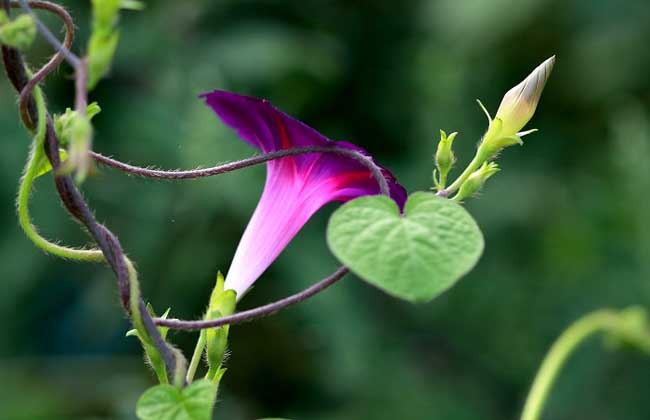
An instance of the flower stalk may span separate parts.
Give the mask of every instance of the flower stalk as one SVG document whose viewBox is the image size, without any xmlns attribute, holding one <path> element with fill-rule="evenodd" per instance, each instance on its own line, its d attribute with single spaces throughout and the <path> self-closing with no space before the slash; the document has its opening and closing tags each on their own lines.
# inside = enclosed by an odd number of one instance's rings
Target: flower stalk
<svg viewBox="0 0 650 420">
<path fill-rule="evenodd" d="M 643 308 L 631 307 L 621 311 L 605 310 L 600 310 L 587 315 L 572 324 L 557 340 L 551 347 L 540 368 L 534 380 L 523 409 L 521 420 L 539 420 L 552 386 L 562 368 L 566 363 L 571 354 L 588 338 L 599 332 L 605 334 L 612 341 L 633 345 L 646 353 L 650 355 L 650 330 L 646 313 Z"/>
</svg>

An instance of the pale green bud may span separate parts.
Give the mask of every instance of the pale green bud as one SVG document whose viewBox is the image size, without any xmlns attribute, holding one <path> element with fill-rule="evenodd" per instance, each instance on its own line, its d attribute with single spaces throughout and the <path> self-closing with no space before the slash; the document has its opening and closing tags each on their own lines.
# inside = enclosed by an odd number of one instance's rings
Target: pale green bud
<svg viewBox="0 0 650 420">
<path fill-rule="evenodd" d="M 493 162 L 484 162 L 481 167 L 470 175 L 460 188 L 458 193 L 454 198 L 455 201 L 460 201 L 477 193 L 483 186 L 487 180 L 489 178 L 500 170 L 497 164 Z"/>
<path fill-rule="evenodd" d="M 456 132 L 452 133 L 448 136 L 443 130 L 440 130 L 440 140 L 437 147 L 437 151 L 435 157 L 436 165 L 441 172 L 448 172 L 456 161 L 456 158 L 452 150 L 453 142 L 458 133 Z"/>
<path fill-rule="evenodd" d="M 440 139 L 435 156 L 435 163 L 437 168 L 433 174 L 434 184 L 438 190 L 444 189 L 446 185 L 447 176 L 456 161 L 456 158 L 452 149 L 453 142 L 458 133 L 457 132 L 451 133 L 448 137 L 445 131 L 440 130 Z"/>
<path fill-rule="evenodd" d="M 227 347 L 229 327 L 228 325 L 217 328 L 213 328 L 206 330 L 206 343 L 207 347 L 206 352 L 207 360 L 209 367 L 207 378 L 218 383 L 222 371 L 221 367 Z M 236 294 L 234 290 L 224 290 L 224 278 L 220 271 L 217 275 L 216 284 L 211 294 L 208 310 L 205 319 L 215 319 L 223 316 L 227 316 L 234 313 L 236 304 Z"/>
<path fill-rule="evenodd" d="M 502 123 L 500 135 L 504 137 L 514 136 L 528 123 L 534 114 L 540 99 L 542 92 L 554 66 L 555 62 L 555 56 L 552 56 L 534 69 L 530 75 L 520 83 L 511 89 L 505 94 L 496 114 L 495 119 L 500 119 Z"/>
<path fill-rule="evenodd" d="M 491 159 L 504 148 L 517 144 L 523 144 L 521 137 L 536 131 L 536 129 L 520 131 L 530 120 L 535 112 L 543 90 L 555 63 L 555 55 L 542 63 L 525 79 L 506 93 L 493 120 L 481 102 L 477 101 L 489 120 L 489 127 L 480 145 L 479 153 L 484 162 Z"/>
</svg>

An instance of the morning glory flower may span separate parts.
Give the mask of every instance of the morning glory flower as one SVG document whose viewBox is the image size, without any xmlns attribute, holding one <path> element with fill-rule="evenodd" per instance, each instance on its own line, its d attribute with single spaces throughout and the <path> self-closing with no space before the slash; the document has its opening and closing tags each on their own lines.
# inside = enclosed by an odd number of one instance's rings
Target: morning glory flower
<svg viewBox="0 0 650 420">
<path fill-rule="evenodd" d="M 239 299 L 263 273 L 278 256 L 313 214 L 324 205 L 333 201 L 344 202 L 361 196 L 380 194 L 379 186 L 368 168 L 354 159 L 332 153 L 311 153 L 302 155 L 290 156 L 268 162 L 266 182 L 259 202 L 240 241 L 225 281 L 225 288 L 235 290 Z M 331 146 L 358 151 L 366 155 L 366 151 L 348 142 L 332 141 L 313 129 L 272 106 L 268 101 L 221 91 L 215 91 L 201 96 L 227 126 L 231 127 L 245 142 L 265 153 L 286 149 L 311 146 Z M 388 183 L 391 196 L 401 209 L 406 199 L 406 191 L 395 179 L 391 173 L 382 168 L 382 172 Z"/>
</svg>

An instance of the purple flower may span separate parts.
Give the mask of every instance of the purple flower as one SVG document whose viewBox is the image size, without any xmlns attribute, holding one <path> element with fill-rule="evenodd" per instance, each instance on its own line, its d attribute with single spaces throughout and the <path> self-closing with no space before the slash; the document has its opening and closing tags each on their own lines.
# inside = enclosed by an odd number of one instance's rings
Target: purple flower
<svg viewBox="0 0 650 420">
<path fill-rule="evenodd" d="M 379 194 L 379 186 L 368 168 L 354 159 L 332 153 L 311 153 L 281 158 L 267 162 L 267 178 L 261 198 L 241 239 L 225 281 L 225 289 L 234 289 L 239 299 L 271 264 L 314 213 L 325 204 L 332 201 L 344 202 L 361 196 Z M 365 150 L 346 142 L 333 142 L 315 130 L 275 108 L 268 101 L 221 91 L 215 91 L 201 95 L 226 125 L 234 129 L 243 140 L 264 153 L 285 149 L 310 146 L 333 146 L 358 151 L 366 155 Z M 395 179 L 391 173 L 381 168 L 389 186 L 391 195 L 401 209 L 406 199 L 406 191 Z"/>
</svg>

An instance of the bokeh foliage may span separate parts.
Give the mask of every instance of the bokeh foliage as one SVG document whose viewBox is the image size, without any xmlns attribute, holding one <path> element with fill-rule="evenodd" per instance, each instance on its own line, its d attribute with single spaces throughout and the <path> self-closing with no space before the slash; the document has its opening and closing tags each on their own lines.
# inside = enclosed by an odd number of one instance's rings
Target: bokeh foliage
<svg viewBox="0 0 650 420">
<path fill-rule="evenodd" d="M 503 171 L 491 179 L 482 198 L 467 205 L 485 232 L 486 252 L 475 271 L 428 306 L 414 306 L 391 298 L 350 277 L 313 300 L 271 318 L 230 329 L 232 353 L 218 406 L 221 418 L 235 420 L 269 416 L 321 420 L 374 419 L 516 419 L 535 370 L 552 340 L 573 320 L 596 307 L 650 304 L 650 201 L 650 63 L 650 6 L 646 0 L 463 0 L 356 0 L 152 1 L 144 12 L 124 13 L 118 51 L 110 78 L 100 83 L 92 97 L 104 110 L 96 118 L 96 150 L 134 163 L 172 168 L 204 166 L 252 154 L 197 98 L 197 94 L 217 88 L 264 97 L 333 138 L 350 140 L 368 149 L 411 190 L 428 188 L 438 129 L 461 132 L 455 144 L 461 165 L 468 160 L 486 123 L 474 100 L 479 96 L 493 113 L 502 94 L 548 55 L 557 54 L 558 61 L 532 125 L 542 132 L 527 137 L 525 147 L 507 149 L 501 161 Z M 0 82 L 0 131 L 2 135 L 0 256 L 3 284 L 0 296 L 0 316 L 5 320 L 0 345 L 0 417 L 10 419 L 132 418 L 136 398 L 155 378 L 142 367 L 137 342 L 123 338 L 128 326 L 121 313 L 112 276 L 106 268 L 69 263 L 45 256 L 24 238 L 17 225 L 13 201 L 29 141 L 18 123 L 15 95 L 4 78 Z M 128 253 L 138 263 L 144 293 L 160 311 L 171 304 L 173 316 L 200 317 L 218 269 L 225 270 L 263 186 L 263 167 L 215 178 L 181 183 L 144 181 L 103 169 L 83 185 L 96 214 L 119 235 Z M 594 339 L 572 359 L 552 395 L 546 419 L 647 419 L 650 415 L 650 361 L 632 352 L 606 354 Z M 330 206 L 313 219 L 242 304 L 254 306 L 301 289 L 336 267 L 323 238 Z M 45 234 L 68 243 L 83 243 L 85 237 L 59 207 L 49 175 L 38 180 L 32 213 Z M 71 68 L 63 67 L 45 86 L 53 111 L 63 111 L 72 101 Z M 83 48 L 89 20 L 87 1 L 66 1 L 81 30 L 76 46 Z M 29 56 L 39 64 L 52 52 L 40 41 Z M 189 350 L 195 335 L 170 333 L 171 339 Z"/>
</svg>

